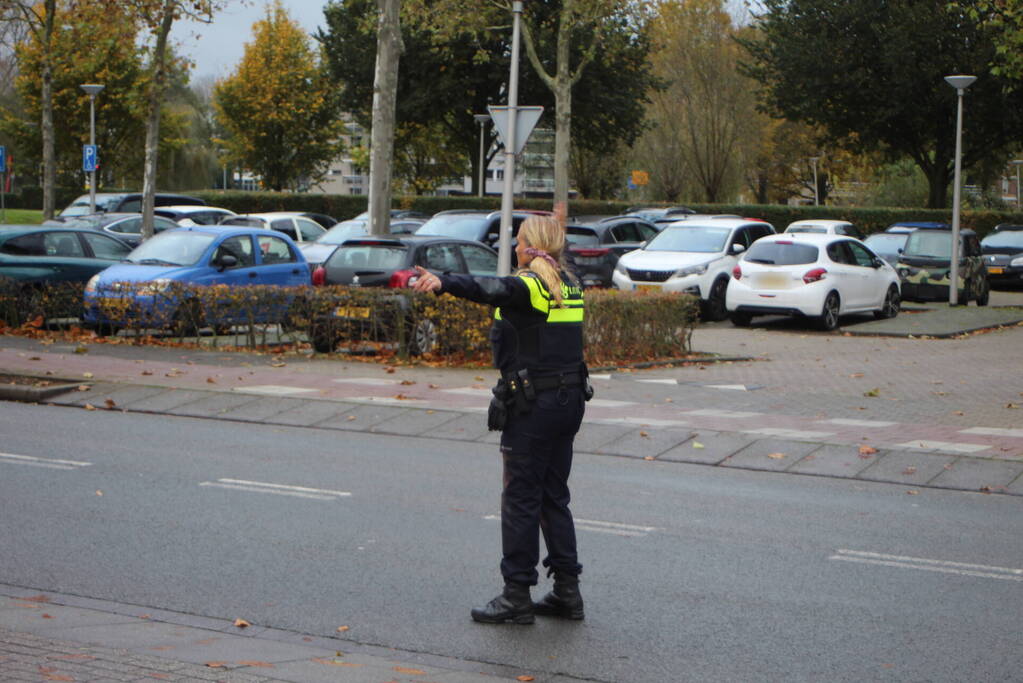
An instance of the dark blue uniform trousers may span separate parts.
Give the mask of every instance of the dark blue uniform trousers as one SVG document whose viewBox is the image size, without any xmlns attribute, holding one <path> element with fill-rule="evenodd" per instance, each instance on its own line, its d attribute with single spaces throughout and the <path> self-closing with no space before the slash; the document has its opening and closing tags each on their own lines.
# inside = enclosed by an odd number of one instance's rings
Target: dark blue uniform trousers
<svg viewBox="0 0 1023 683">
<path fill-rule="evenodd" d="M 502 551 L 501 573 L 506 581 L 535 586 L 538 578 L 539 536 L 542 531 L 549 555 L 542 563 L 556 572 L 576 576 L 583 570 L 577 558 L 574 522 L 569 507 L 570 497 L 568 482 L 572 463 L 574 438 L 581 424 L 585 404 L 581 387 L 572 387 L 540 391 L 529 413 L 516 416 L 512 410 L 501 439 L 504 473 L 502 500 Z"/>
</svg>

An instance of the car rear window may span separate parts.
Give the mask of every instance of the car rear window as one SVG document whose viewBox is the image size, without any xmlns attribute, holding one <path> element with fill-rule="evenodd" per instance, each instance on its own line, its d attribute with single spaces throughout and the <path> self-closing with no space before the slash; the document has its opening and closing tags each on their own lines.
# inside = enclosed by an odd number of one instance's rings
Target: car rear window
<svg viewBox="0 0 1023 683">
<path fill-rule="evenodd" d="M 570 246 L 585 247 L 599 246 L 599 239 L 596 233 L 590 229 L 568 227 L 566 233 L 566 241 Z"/>
<path fill-rule="evenodd" d="M 865 242 L 871 249 L 884 251 L 889 250 L 894 251 L 903 247 L 909 234 L 907 233 L 876 233 L 866 238 Z"/>
<path fill-rule="evenodd" d="M 487 223 L 486 217 L 476 216 L 442 215 L 431 218 L 416 232 L 421 235 L 433 235 L 453 237 L 461 239 L 474 240 L 479 240 Z"/>
<path fill-rule="evenodd" d="M 799 226 L 789 226 L 785 232 L 790 233 L 827 233 L 827 228 L 823 226 L 813 225 L 803 225 Z"/>
<path fill-rule="evenodd" d="M 341 268 L 369 268 L 383 270 L 391 270 L 400 268 L 405 264 L 408 250 L 406 246 L 396 245 L 379 245 L 355 244 L 353 245 L 343 245 L 333 252 L 326 265 L 330 267 Z"/>
<path fill-rule="evenodd" d="M 219 225 L 230 226 L 238 226 L 262 228 L 266 226 L 262 219 L 246 217 L 231 217 L 223 220 Z"/>
<path fill-rule="evenodd" d="M 776 265 L 795 265 L 815 263 L 818 259 L 819 250 L 816 246 L 786 241 L 758 241 L 753 243 L 744 257 L 746 261 Z"/>
<path fill-rule="evenodd" d="M 1015 230 L 1010 230 L 1006 231 L 999 231 L 991 233 L 984 237 L 980 244 L 984 247 L 997 248 L 1023 248 L 1023 231 Z"/>
<path fill-rule="evenodd" d="M 904 255 L 923 258 L 946 259 L 951 259 L 951 232 L 924 230 L 918 230 L 910 234 L 904 250 Z"/>
</svg>

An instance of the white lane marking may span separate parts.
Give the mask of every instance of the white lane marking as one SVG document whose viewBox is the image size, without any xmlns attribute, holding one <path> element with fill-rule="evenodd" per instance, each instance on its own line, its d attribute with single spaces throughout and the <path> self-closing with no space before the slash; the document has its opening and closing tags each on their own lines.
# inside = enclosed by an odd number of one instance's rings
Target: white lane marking
<svg viewBox="0 0 1023 683">
<path fill-rule="evenodd" d="M 5 453 L 0 453 L 0 462 L 5 462 L 11 464 L 20 464 L 45 468 L 55 469 L 70 470 L 91 466 L 93 463 L 78 461 L 66 460 L 28 456 Z"/>
<path fill-rule="evenodd" d="M 684 411 L 684 414 L 692 415 L 739 419 L 757 417 L 764 413 L 735 411 L 714 409 L 699 409 L 701 410 Z"/>
<path fill-rule="evenodd" d="M 612 375 L 608 374 L 592 374 L 593 373 L 589 374 L 590 379 L 610 380 Z"/>
<path fill-rule="evenodd" d="M 833 436 L 833 432 L 808 431 L 780 428 L 762 428 L 753 430 L 743 430 L 744 433 L 765 435 L 766 436 L 775 436 L 784 438 L 803 439 L 815 439 Z"/>
<path fill-rule="evenodd" d="M 657 527 L 635 525 L 613 522 L 575 518 L 574 521 L 576 529 L 594 532 L 611 534 L 626 537 L 640 537 L 645 536 L 651 532 L 656 531 Z M 500 515 L 487 515 L 483 519 L 494 521 L 500 521 Z"/>
<path fill-rule="evenodd" d="M 989 445 L 950 442 L 926 440 L 915 440 L 897 444 L 894 446 L 907 448 L 931 450 L 939 450 L 970 453 L 990 449 Z"/>
<path fill-rule="evenodd" d="M 979 577 L 1018 581 L 1023 581 L 1023 569 L 938 560 L 843 549 L 837 549 L 835 555 L 829 556 L 829 560 L 845 561 L 908 569 L 913 569 Z"/>
<path fill-rule="evenodd" d="M 214 482 L 200 482 L 200 486 L 282 495 L 321 500 L 335 500 L 342 497 L 351 497 L 350 492 L 304 487 L 226 478 L 222 478 Z"/>
<path fill-rule="evenodd" d="M 386 378 L 356 377 L 358 378 L 338 378 L 331 380 L 336 383 L 346 383 L 370 385 L 381 386 L 388 386 L 400 384 L 402 380 Z"/>
<path fill-rule="evenodd" d="M 960 430 L 960 433 L 967 434 L 1016 437 L 1023 438 L 1023 429 L 994 428 L 982 427 L 975 427 L 967 429 Z"/>
<path fill-rule="evenodd" d="M 274 395 L 283 395 L 309 393 L 318 391 L 317 389 L 294 387 L 279 385 L 258 385 L 246 387 L 234 387 L 233 391 L 241 393 L 250 393 Z"/>
<path fill-rule="evenodd" d="M 350 402 L 371 404 L 378 403 L 391 405 L 408 404 L 422 404 L 427 402 L 422 399 L 412 398 L 408 397 L 400 398 L 393 396 L 385 397 L 366 396 L 362 397 L 345 397 L 343 401 Z"/>
<path fill-rule="evenodd" d="M 859 427 L 887 427 L 897 425 L 897 422 L 877 421 L 839 418 L 834 419 L 820 420 L 817 423 Z"/>
<path fill-rule="evenodd" d="M 688 422 L 676 420 L 653 419 L 638 417 L 625 417 L 621 418 L 604 418 L 593 421 L 605 424 L 622 424 L 644 426 L 685 427 L 689 426 Z"/>
<path fill-rule="evenodd" d="M 747 385 L 737 384 L 725 384 L 721 385 L 705 385 L 709 388 L 713 388 L 725 390 L 748 391 Z"/>
<path fill-rule="evenodd" d="M 588 401 L 588 406 L 593 407 L 607 407 L 612 408 L 629 406 L 635 404 L 634 402 L 610 400 L 608 399 L 601 399 L 595 398 Z"/>
<path fill-rule="evenodd" d="M 658 384 L 677 385 L 679 380 L 676 379 L 638 379 L 637 382 L 646 383 Z"/>
</svg>

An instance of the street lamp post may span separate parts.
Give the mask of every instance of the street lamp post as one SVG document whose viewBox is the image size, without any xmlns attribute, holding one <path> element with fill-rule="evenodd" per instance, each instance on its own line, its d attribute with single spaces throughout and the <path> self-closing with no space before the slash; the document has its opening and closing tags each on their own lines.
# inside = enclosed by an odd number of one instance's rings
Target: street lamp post
<svg viewBox="0 0 1023 683">
<path fill-rule="evenodd" d="M 965 89 L 975 81 L 977 77 L 970 75 L 952 75 L 945 77 L 945 81 L 957 91 L 957 110 L 953 205 L 951 252 L 949 295 L 949 304 L 955 306 L 958 302 L 959 250 L 961 195 L 961 155 L 963 104 L 963 96 Z"/>
<path fill-rule="evenodd" d="M 814 199 L 814 205 L 819 207 L 819 191 L 818 186 L 817 163 L 820 157 L 815 156 L 810 158 L 813 167 Z"/>
<path fill-rule="evenodd" d="M 1021 207 L 1020 166 L 1023 165 L 1023 160 L 1018 159 L 1011 162 L 1016 168 L 1016 196 L 1017 212 L 1023 210 Z"/>
<path fill-rule="evenodd" d="M 95 99 L 99 92 L 103 90 L 105 86 L 100 84 L 84 84 L 79 87 L 90 96 L 90 145 L 95 147 Z M 95 199 L 96 191 L 96 176 L 95 167 L 90 172 L 90 213 L 95 213 L 96 209 L 96 203 Z"/>
<path fill-rule="evenodd" d="M 490 121 L 491 117 L 489 114 L 478 114 L 473 116 L 480 127 L 480 141 L 479 164 L 479 169 L 478 173 L 479 179 L 478 196 L 482 198 L 485 194 L 485 160 L 484 133 L 486 123 Z"/>
<path fill-rule="evenodd" d="M 512 31 L 511 60 L 508 89 L 508 114 L 507 127 L 508 131 L 505 141 L 504 186 L 502 194 L 501 223 L 498 248 L 499 257 L 498 266 L 498 275 L 507 276 L 511 271 L 511 242 L 515 169 L 516 136 L 518 105 L 517 100 L 518 96 L 519 64 L 520 24 L 523 7 L 521 0 L 513 0 L 512 5 L 513 20 Z"/>
</svg>

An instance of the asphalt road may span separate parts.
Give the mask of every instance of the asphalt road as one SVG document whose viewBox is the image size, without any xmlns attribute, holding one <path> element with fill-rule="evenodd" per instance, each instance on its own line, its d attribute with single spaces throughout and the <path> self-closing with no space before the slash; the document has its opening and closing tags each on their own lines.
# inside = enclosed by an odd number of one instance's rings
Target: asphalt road
<svg viewBox="0 0 1023 683">
<path fill-rule="evenodd" d="M 0 424 L 0 583 L 219 617 L 406 650 L 522 667 L 547 680 L 647 681 L 758 680 L 1019 680 L 1023 664 L 1018 615 L 1023 614 L 1023 525 L 1018 498 L 926 489 L 909 496 L 904 486 L 782 475 L 599 456 L 579 456 L 573 478 L 588 619 L 580 624 L 540 619 L 534 627 L 495 627 L 472 624 L 467 613 L 498 590 L 500 472 L 496 448 L 473 443 L 231 423 L 209 420 L 4 403 Z"/>
</svg>

